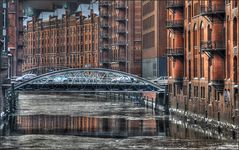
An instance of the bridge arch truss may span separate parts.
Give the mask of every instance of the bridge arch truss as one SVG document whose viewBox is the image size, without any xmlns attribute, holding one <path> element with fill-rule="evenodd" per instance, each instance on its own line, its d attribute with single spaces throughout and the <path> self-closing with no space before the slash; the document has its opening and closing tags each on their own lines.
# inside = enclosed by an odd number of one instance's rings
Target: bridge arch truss
<svg viewBox="0 0 239 150">
<path fill-rule="evenodd" d="M 15 85 L 14 90 L 17 91 L 56 91 L 54 92 L 60 91 L 64 92 L 68 91 L 85 92 L 150 92 L 163 93 L 165 89 L 143 78 L 134 75 L 119 71 L 107 69 L 99 68 L 94 68 L 92 69 L 66 69 L 52 72 L 41 75 L 31 80 Z"/>
</svg>

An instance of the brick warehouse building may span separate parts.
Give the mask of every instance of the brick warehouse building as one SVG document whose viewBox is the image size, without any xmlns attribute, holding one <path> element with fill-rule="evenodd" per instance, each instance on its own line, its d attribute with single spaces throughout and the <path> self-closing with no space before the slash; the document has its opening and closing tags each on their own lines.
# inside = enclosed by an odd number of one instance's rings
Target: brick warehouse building
<svg viewBox="0 0 239 150">
<path fill-rule="evenodd" d="M 145 78 L 151 79 L 156 78 L 160 76 L 166 76 L 167 74 L 167 58 L 165 57 L 166 49 L 166 32 L 167 32 L 165 27 L 166 19 L 166 1 L 162 0 L 158 1 L 153 1 L 149 0 L 147 1 L 143 1 L 142 4 L 142 20 L 143 24 L 142 29 L 142 36 L 143 40 L 142 47 L 142 76 Z"/>
<path fill-rule="evenodd" d="M 10 76 L 17 76 L 21 75 L 22 70 L 23 56 L 23 18 L 24 20 L 23 13 L 23 0 L 10 0 L 12 1 L 8 1 L 8 39 L 7 37 L 8 44 L 7 49 L 8 47 L 8 51 L 10 51 L 12 55 L 11 60 Z"/>
<path fill-rule="evenodd" d="M 57 16 L 50 16 L 48 20 L 45 20 L 33 18 L 32 20 L 27 22 L 27 28 L 24 34 L 26 40 L 24 50 L 24 59 L 23 70 L 25 70 L 36 67 L 47 66 L 56 66 L 76 68 L 87 68 L 91 67 L 93 68 L 98 67 L 98 34 L 99 30 L 98 26 L 99 22 L 99 17 L 95 15 L 92 10 L 90 16 L 86 17 L 82 15 L 82 12 L 75 13 L 70 15 L 67 10 L 60 20 Z"/>
<path fill-rule="evenodd" d="M 135 74 L 141 76 L 141 59 L 142 55 L 141 42 L 142 41 L 141 34 L 141 23 L 142 25 L 141 16 L 141 1 L 139 0 L 132 1 L 120 0 L 99 0 L 100 24 L 100 39 L 99 43 L 100 53 L 100 67 L 113 69 L 127 72 Z"/>
<path fill-rule="evenodd" d="M 186 1 L 182 0 L 168 0 L 167 3 L 167 46 L 169 85 L 169 95 L 172 107 L 183 110 L 199 114 L 204 117 L 213 118 L 217 120 L 222 120 L 234 123 L 239 123 L 239 108 L 238 85 L 238 47 L 237 49 L 238 41 L 238 2 L 230 0 L 207 0 L 209 1 L 190 0 Z"/>
</svg>

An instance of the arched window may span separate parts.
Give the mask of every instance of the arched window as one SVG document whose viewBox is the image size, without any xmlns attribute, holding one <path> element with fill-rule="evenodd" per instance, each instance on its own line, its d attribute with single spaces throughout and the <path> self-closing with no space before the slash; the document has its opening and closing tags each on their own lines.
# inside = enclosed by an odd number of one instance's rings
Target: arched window
<svg viewBox="0 0 239 150">
<path fill-rule="evenodd" d="M 237 58 L 238 57 L 234 56 L 233 61 L 233 78 L 236 85 L 237 83 L 236 84 L 237 81 Z"/>
<path fill-rule="evenodd" d="M 188 50 L 190 53 L 191 49 L 191 33 L 192 32 L 188 31 Z"/>
<path fill-rule="evenodd" d="M 228 41 L 232 40 L 230 38 L 231 33 L 230 32 L 231 27 L 230 26 L 230 20 L 228 15 L 227 18 L 227 27 L 226 25 L 227 31 L 227 38 L 226 36 L 227 44 L 227 49 L 230 49 L 230 43 L 229 45 L 230 42 Z M 227 71 L 226 75 L 227 73 L 227 78 L 230 78 L 230 59 L 229 50 L 226 51 L 228 59 L 227 60 L 227 66 L 226 73 Z"/>
<path fill-rule="evenodd" d="M 234 47 L 237 46 L 237 36 L 238 32 L 237 27 L 237 19 L 236 16 L 233 20 L 233 45 Z"/>
<path fill-rule="evenodd" d="M 200 41 L 204 41 L 204 26 L 203 22 L 201 22 L 200 27 Z"/>
<path fill-rule="evenodd" d="M 201 54 L 200 59 L 200 76 L 203 77 L 204 77 L 204 68 L 205 70 L 204 63 L 204 58 Z M 204 26 L 203 22 L 201 22 L 200 27 L 200 42 L 205 41 L 204 38 Z"/>
<path fill-rule="evenodd" d="M 197 25 L 195 23 L 193 31 L 193 39 L 194 49 L 196 45 L 197 47 Z"/>
<path fill-rule="evenodd" d="M 197 41 L 198 43 L 197 38 L 197 26 L 195 23 L 193 31 L 193 43 L 194 45 L 193 50 L 194 50 L 193 54 L 194 58 L 193 67 L 194 73 L 194 77 L 197 77 L 198 75 L 198 64 L 197 66 L 198 62 L 197 53 L 198 55 L 197 46 Z"/>
<path fill-rule="evenodd" d="M 207 40 L 210 41 L 211 41 L 211 37 L 212 31 L 210 27 L 210 25 L 208 25 L 207 28 L 207 34 L 208 32 Z"/>
</svg>

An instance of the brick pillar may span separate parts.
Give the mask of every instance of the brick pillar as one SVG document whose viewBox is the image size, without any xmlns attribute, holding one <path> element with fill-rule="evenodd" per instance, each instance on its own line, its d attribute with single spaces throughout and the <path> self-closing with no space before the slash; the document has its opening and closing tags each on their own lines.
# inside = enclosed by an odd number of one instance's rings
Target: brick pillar
<svg viewBox="0 0 239 150">
<path fill-rule="evenodd" d="M 213 48 L 225 48 L 225 44 L 223 28 L 223 23 L 219 22 L 215 22 L 213 25 L 212 32 L 212 43 Z M 224 58 L 223 58 L 218 54 L 220 53 L 215 53 L 213 56 L 212 62 L 213 68 L 212 80 L 223 80 L 224 78 Z M 217 21 L 219 21 L 218 19 Z"/>
<path fill-rule="evenodd" d="M 173 60 L 174 61 L 173 64 L 174 62 L 173 73 L 173 78 L 177 79 L 178 78 L 183 78 L 183 59 L 182 58 L 178 58 Z"/>
</svg>

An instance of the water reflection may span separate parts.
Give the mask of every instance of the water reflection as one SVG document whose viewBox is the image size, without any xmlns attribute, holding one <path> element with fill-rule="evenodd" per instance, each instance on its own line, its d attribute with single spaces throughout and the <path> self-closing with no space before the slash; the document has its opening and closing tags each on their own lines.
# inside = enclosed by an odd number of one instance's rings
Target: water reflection
<svg viewBox="0 0 239 150">
<path fill-rule="evenodd" d="M 160 124 L 161 127 L 157 127 L 158 121 L 154 120 L 128 120 L 124 118 L 98 118 L 94 117 L 76 116 L 42 115 L 35 115 L 31 116 L 30 115 L 26 116 L 16 116 L 16 128 L 14 132 L 20 134 L 51 134 L 74 135 L 86 136 L 101 137 L 119 137 L 142 136 L 156 136 L 160 132 L 164 134 L 163 124 Z"/>
<path fill-rule="evenodd" d="M 175 149 L 180 148 L 229 148 L 238 148 L 237 139 L 238 135 L 238 131 L 227 131 L 224 129 L 210 128 L 204 124 L 200 125 L 189 122 L 183 118 L 178 118 L 175 116 L 165 116 L 162 114 L 155 114 L 152 110 L 136 105 L 132 102 L 128 101 L 112 101 L 101 98 L 78 96 L 73 96 L 35 95 L 23 95 L 19 101 L 18 105 L 18 113 L 10 119 L 10 125 L 11 131 L 9 136 L 5 136 L 0 138 L 0 148 L 11 148 L 15 149 L 19 148 L 36 149 L 40 148 L 47 149 L 116 149 L 154 149 L 171 148 Z"/>
<path fill-rule="evenodd" d="M 107 118 L 83 116 L 56 115 L 55 115 L 19 115 L 12 118 L 12 134 L 44 134 L 67 135 L 72 135 L 93 137 L 110 138 L 123 138 L 135 136 L 160 136 L 169 137 L 175 139 L 218 139 L 225 140 L 234 139 L 233 135 L 237 133 L 234 131 L 230 133 L 223 133 L 221 128 L 219 131 L 217 128 L 211 129 L 202 128 L 202 126 L 197 126 L 193 124 L 189 124 L 180 120 L 176 120 L 176 118 L 161 117 L 150 119 L 145 118 L 144 120 L 138 119 L 134 120 L 130 120 L 130 118 Z"/>
</svg>

